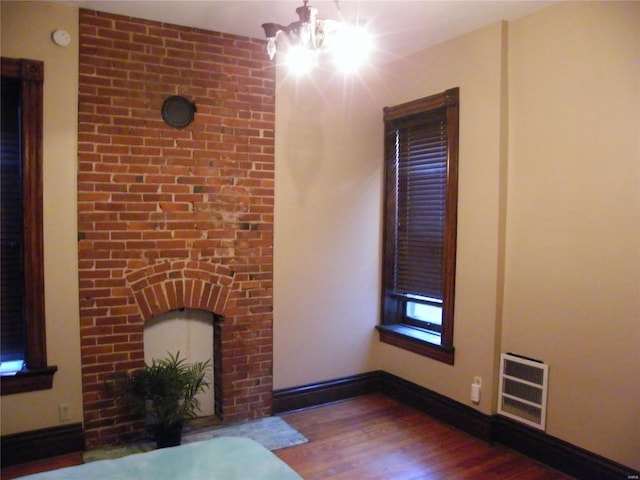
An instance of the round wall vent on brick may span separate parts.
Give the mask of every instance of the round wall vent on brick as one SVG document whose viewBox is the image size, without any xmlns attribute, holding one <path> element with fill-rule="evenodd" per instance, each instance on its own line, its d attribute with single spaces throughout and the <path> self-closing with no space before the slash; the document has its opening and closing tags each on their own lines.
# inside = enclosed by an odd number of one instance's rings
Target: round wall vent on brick
<svg viewBox="0 0 640 480">
<path fill-rule="evenodd" d="M 164 101 L 161 109 L 162 117 L 167 124 L 176 128 L 183 128 L 190 124 L 193 120 L 196 109 L 194 104 L 184 97 L 179 95 L 175 95 L 167 98 Z"/>
</svg>

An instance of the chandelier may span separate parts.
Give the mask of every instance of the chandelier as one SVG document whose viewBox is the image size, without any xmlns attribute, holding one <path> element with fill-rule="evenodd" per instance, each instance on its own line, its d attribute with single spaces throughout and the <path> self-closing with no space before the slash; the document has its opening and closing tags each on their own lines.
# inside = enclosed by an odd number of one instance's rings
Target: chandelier
<svg viewBox="0 0 640 480">
<path fill-rule="evenodd" d="M 338 11 L 338 20 L 322 19 L 317 17 L 318 9 L 308 5 L 308 0 L 303 0 L 304 4 L 295 10 L 300 19 L 285 26 L 275 23 L 266 23 L 262 24 L 267 40 L 267 53 L 272 61 L 278 51 L 276 41 L 282 32 L 286 35 L 289 44 L 285 61 L 291 70 L 297 73 L 305 73 L 318 64 L 321 54 L 329 54 L 338 68 L 343 71 L 348 72 L 354 71 L 366 61 L 372 43 L 370 38 L 364 29 L 343 21 L 338 0 L 334 0 Z"/>
</svg>

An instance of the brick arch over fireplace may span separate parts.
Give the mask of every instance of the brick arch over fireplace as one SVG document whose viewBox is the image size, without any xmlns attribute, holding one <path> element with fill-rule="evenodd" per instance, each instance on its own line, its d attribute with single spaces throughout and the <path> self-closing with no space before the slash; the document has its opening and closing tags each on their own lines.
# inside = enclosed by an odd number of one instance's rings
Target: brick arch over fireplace
<svg viewBox="0 0 640 480">
<path fill-rule="evenodd" d="M 235 365 L 236 357 L 229 356 L 223 347 L 222 320 L 225 314 L 227 301 L 233 288 L 233 276 L 229 270 L 219 265 L 200 261 L 183 260 L 171 262 L 163 262 L 125 273 L 125 277 L 140 311 L 143 324 L 155 317 L 169 311 L 187 309 L 203 310 L 214 314 L 214 322 L 212 339 L 214 356 L 213 361 L 213 385 L 215 414 L 220 418 L 225 418 L 225 388 L 224 371 L 236 371 Z"/>
<path fill-rule="evenodd" d="M 228 269 L 214 264 L 197 261 L 184 261 L 164 262 L 126 273 L 125 277 L 131 289 L 140 311 L 141 316 L 144 322 L 156 316 L 169 311 L 187 308 L 208 311 L 219 316 L 224 316 L 227 300 L 230 294 L 233 278 Z"/>
<path fill-rule="evenodd" d="M 271 414 L 273 336 L 272 331 L 272 314 L 269 297 L 252 297 L 254 281 L 234 281 L 234 277 L 251 278 L 246 274 L 239 274 L 219 265 L 200 261 L 187 261 L 162 262 L 123 274 L 126 287 L 112 289 L 113 294 L 121 293 L 123 297 L 95 298 L 90 301 L 96 308 L 84 309 L 94 317 L 84 316 L 82 321 L 88 324 L 81 328 L 83 374 L 83 394 L 88 447 L 118 443 L 135 438 L 140 434 L 140 422 L 130 418 L 117 401 L 117 392 L 108 386 L 121 373 L 141 367 L 144 362 L 144 327 L 149 320 L 163 313 L 184 308 L 204 310 L 214 314 L 213 337 L 214 402 L 216 415 L 226 422 L 262 417 Z"/>
</svg>

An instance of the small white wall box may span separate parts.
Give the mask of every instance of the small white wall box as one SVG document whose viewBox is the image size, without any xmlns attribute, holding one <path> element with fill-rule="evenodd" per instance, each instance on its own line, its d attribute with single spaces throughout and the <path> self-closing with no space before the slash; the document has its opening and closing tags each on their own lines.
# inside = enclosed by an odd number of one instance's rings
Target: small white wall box
<svg viewBox="0 0 640 480">
<path fill-rule="evenodd" d="M 510 353 L 502 353 L 501 358 L 499 390 L 498 413 L 544 431 L 546 427 L 546 414 L 549 366 L 539 361 L 531 359 Z"/>
</svg>

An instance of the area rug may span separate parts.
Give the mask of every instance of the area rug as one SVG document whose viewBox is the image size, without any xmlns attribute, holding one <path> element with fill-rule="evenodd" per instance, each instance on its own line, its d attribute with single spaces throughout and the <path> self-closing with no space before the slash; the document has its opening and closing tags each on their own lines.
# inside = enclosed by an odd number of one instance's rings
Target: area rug
<svg viewBox="0 0 640 480">
<path fill-rule="evenodd" d="M 287 423 L 280 417 L 273 416 L 226 426 L 215 427 L 208 429 L 183 434 L 182 444 L 195 442 L 223 436 L 251 438 L 270 450 L 275 450 L 305 443 L 309 440 Z M 83 454 L 84 463 L 100 460 L 117 458 L 137 453 L 141 453 L 155 449 L 155 441 L 142 441 L 131 444 L 104 448 L 88 451 Z"/>
<path fill-rule="evenodd" d="M 308 442 L 309 440 L 288 424 L 282 418 L 275 416 L 260 419 L 227 426 L 216 427 L 210 430 L 187 434 L 183 440 L 183 443 L 204 440 L 220 436 L 231 436 L 251 438 L 270 450 L 275 450 Z"/>
</svg>

